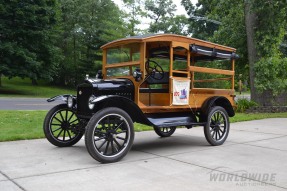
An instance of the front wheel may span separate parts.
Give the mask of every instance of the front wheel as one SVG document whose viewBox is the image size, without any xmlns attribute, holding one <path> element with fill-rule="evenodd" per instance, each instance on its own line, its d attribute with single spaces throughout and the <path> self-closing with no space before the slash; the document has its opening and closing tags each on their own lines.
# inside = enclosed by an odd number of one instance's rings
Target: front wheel
<svg viewBox="0 0 287 191">
<path fill-rule="evenodd" d="M 170 136 L 175 132 L 176 128 L 177 127 L 163 127 L 157 128 L 159 127 L 154 127 L 154 131 L 157 132 L 155 133 L 161 137 L 168 137 Z"/>
<path fill-rule="evenodd" d="M 205 126 L 204 127 L 204 132 L 206 139 L 211 145 L 215 146 L 223 144 L 227 138 L 229 133 L 230 124 L 229 123 L 229 117 L 225 109 L 219 106 L 214 106 L 216 107 L 211 108 L 207 118 L 207 122 Z"/>
<path fill-rule="evenodd" d="M 99 162 L 106 163 L 116 162 L 123 158 L 128 152 L 131 148 L 133 143 L 134 137 L 134 132 L 133 121 L 127 113 L 121 109 L 113 107 L 105 108 L 93 115 L 88 124 L 85 136 L 86 147 L 90 155 Z"/>
<path fill-rule="evenodd" d="M 83 133 L 80 128 L 80 122 L 77 116 L 74 112 L 74 111 L 69 108 L 68 108 L 66 104 L 61 104 L 52 108 L 47 114 L 45 118 L 43 127 L 44 133 L 48 141 L 54 145 L 60 147 L 64 147 L 71 146 L 75 144 L 80 140 L 83 135 Z"/>
</svg>

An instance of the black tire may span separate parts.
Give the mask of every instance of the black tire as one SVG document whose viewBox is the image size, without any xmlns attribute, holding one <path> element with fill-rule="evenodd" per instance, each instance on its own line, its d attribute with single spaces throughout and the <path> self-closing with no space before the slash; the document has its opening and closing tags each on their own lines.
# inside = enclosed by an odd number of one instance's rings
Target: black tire
<svg viewBox="0 0 287 191">
<path fill-rule="evenodd" d="M 94 114 L 90 120 L 87 126 L 85 137 L 85 141 L 86 147 L 89 153 L 93 158 L 102 163 L 107 163 L 116 162 L 120 160 L 128 153 L 132 146 L 134 138 L 134 130 L 133 121 L 127 113 L 121 109 L 113 107 L 109 107 L 101 110 Z"/>
<path fill-rule="evenodd" d="M 80 130 L 75 127 L 79 124 L 79 120 L 75 113 L 69 108 L 68 108 L 66 104 L 61 104 L 52 108 L 47 114 L 44 121 L 43 127 L 44 133 L 48 141 L 54 145 L 60 147 L 66 147 L 71 146 L 75 144 L 80 140 L 83 135 L 83 132 L 79 131 Z"/>
<path fill-rule="evenodd" d="M 207 118 L 207 122 L 205 126 L 204 127 L 204 132 L 206 140 L 212 145 L 215 146 L 222 145 L 228 137 L 230 125 L 229 121 L 229 117 L 225 109 L 219 106 L 214 106 L 216 107 L 212 107 L 209 113 Z"/>
<path fill-rule="evenodd" d="M 157 127 L 154 127 L 154 131 L 157 132 L 155 133 L 161 137 L 168 137 L 170 136 L 175 132 L 176 128 L 177 127 L 159 127 L 161 128 Z"/>
</svg>

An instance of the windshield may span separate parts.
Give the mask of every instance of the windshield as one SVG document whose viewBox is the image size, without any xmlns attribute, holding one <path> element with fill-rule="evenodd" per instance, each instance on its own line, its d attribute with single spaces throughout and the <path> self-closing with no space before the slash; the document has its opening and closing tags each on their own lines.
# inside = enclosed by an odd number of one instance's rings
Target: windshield
<svg viewBox="0 0 287 191">
<path fill-rule="evenodd" d="M 140 59 L 140 44 L 138 43 L 133 43 L 125 45 L 124 45 L 108 49 L 107 52 L 107 67 L 108 65 L 107 71 L 107 75 L 108 77 L 127 76 L 132 75 L 132 72 L 135 68 L 135 66 L 127 66 L 127 64 L 141 60 Z"/>
</svg>

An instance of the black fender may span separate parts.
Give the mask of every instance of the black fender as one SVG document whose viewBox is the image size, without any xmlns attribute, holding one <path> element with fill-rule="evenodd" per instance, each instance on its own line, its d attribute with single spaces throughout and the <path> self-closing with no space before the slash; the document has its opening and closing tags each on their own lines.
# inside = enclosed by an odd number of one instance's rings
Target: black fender
<svg viewBox="0 0 287 191">
<path fill-rule="evenodd" d="M 125 97 L 116 95 L 107 95 L 103 96 L 99 96 L 89 102 L 95 104 L 94 111 L 95 112 L 107 107 L 117 107 L 123 110 L 128 113 L 131 118 L 132 118 L 133 122 L 136 122 L 148 125 L 152 125 L 150 122 L 138 106 L 131 100 Z"/>
<path fill-rule="evenodd" d="M 61 101 L 67 102 L 67 98 L 71 96 L 74 98 L 76 98 L 76 96 L 68 94 L 64 94 L 62 95 L 58 95 L 51 98 L 47 99 L 47 102 L 52 102 L 57 100 L 58 102 L 58 100 Z"/>
<path fill-rule="evenodd" d="M 202 111 L 203 116 L 207 117 L 210 110 L 213 106 L 220 106 L 224 108 L 227 112 L 229 116 L 229 117 L 233 117 L 235 114 L 234 110 L 230 102 L 226 97 L 220 96 L 215 96 L 206 100 L 203 104 L 201 108 L 201 113 Z"/>
</svg>

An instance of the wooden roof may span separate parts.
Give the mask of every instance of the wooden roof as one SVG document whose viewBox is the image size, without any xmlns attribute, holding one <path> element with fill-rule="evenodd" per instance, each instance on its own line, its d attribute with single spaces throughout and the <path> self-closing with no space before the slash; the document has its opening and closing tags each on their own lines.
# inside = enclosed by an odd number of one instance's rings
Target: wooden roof
<svg viewBox="0 0 287 191">
<path fill-rule="evenodd" d="M 171 41 L 185 43 L 192 45 L 191 44 L 208 47 L 228 51 L 234 52 L 237 50 L 234 48 L 225 46 L 210 42 L 194 38 L 184 36 L 172 34 L 150 34 L 146 35 L 138 36 L 133 36 L 116 40 L 108 43 L 102 46 L 101 49 L 105 49 L 118 46 L 127 44 L 132 43 L 151 42 L 163 41 L 168 42 L 173 42 Z"/>
</svg>

